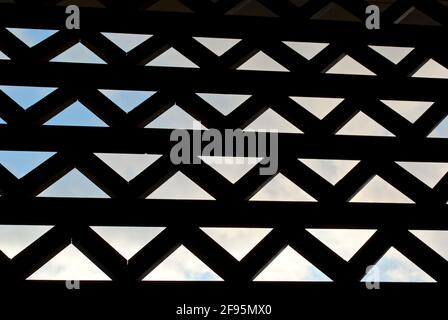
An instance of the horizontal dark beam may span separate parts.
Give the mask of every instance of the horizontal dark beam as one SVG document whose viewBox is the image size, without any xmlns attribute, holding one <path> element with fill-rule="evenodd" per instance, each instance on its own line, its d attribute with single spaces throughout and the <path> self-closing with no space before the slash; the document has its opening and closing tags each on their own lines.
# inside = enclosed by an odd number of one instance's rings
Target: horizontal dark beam
<svg viewBox="0 0 448 320">
<path fill-rule="evenodd" d="M 78 199 L 36 198 L 34 199 L 0 199 L 0 207 L 2 211 L 0 218 L 0 224 L 12 224 L 49 225 L 60 224 L 102 226 L 158 226 L 245 227 L 261 227 L 294 226 L 308 228 L 364 228 L 397 227 L 409 229 L 436 230 L 448 230 L 448 207 L 444 205 L 382 204 L 353 203 L 331 204 L 288 202 L 243 202 L 188 200 L 142 200 L 98 199 Z"/>
<path fill-rule="evenodd" d="M 49 126 L 37 127 L 14 127 L 6 125 L 0 125 L 0 150 L 55 151 L 111 153 L 137 153 L 168 154 L 175 143 L 170 141 L 171 129 L 117 128 L 93 128 Z M 302 134 L 293 134 L 279 133 L 279 143 L 280 161 L 282 161 L 282 153 L 287 151 L 286 157 L 333 159 L 352 159 L 357 160 L 368 159 L 408 161 L 448 162 L 448 153 L 440 151 L 448 149 L 448 139 L 437 138 L 413 139 L 403 139 L 392 137 L 372 137 L 332 135 L 328 136 L 317 136 Z M 246 156 L 242 153 L 235 153 L 234 156 Z M 193 133 L 189 131 L 191 138 Z"/>
<path fill-rule="evenodd" d="M 209 37 L 231 37 L 235 38 L 260 37 L 288 41 L 314 41 L 319 42 L 348 41 L 367 44 L 413 46 L 420 44 L 429 44 L 434 47 L 443 46 L 442 42 L 432 41 L 430 39 L 445 39 L 448 35 L 448 29 L 444 27 L 400 25 L 389 25 L 383 24 L 381 30 L 369 31 L 363 23 L 308 20 L 304 21 L 297 17 L 283 17 L 279 19 L 273 18 L 232 16 L 228 15 L 218 16 L 209 14 L 171 13 L 143 11 L 129 11 L 117 9 L 81 8 L 82 31 L 91 31 L 160 34 L 170 34 Z M 65 29 L 65 7 L 33 6 L 23 6 L 7 4 L 0 4 L 0 26 L 30 28 Z"/>
<path fill-rule="evenodd" d="M 311 314 L 313 318 L 320 319 L 324 316 L 354 316 L 359 317 L 360 312 L 371 314 L 383 314 L 386 310 L 389 315 L 403 316 L 416 311 L 424 311 L 426 315 L 442 311 L 444 305 L 440 298 L 446 295 L 447 289 L 439 284 L 397 283 L 382 283 L 379 290 L 368 290 L 364 284 L 346 287 L 332 283 L 312 283 L 308 282 L 298 283 L 255 283 L 236 285 L 230 283 L 202 282 L 179 283 L 171 282 L 149 282 L 126 286 L 120 283 L 102 282 L 80 282 L 80 290 L 68 290 L 63 281 L 26 281 L 15 283 L 11 288 L 3 284 L 0 292 L 4 298 L 4 303 L 14 300 L 26 304 L 27 308 L 18 308 L 14 314 L 21 314 L 26 309 L 35 315 L 41 312 L 47 317 L 53 314 L 60 316 L 61 309 L 73 315 L 85 315 L 86 310 L 92 315 L 100 314 L 103 316 L 120 312 L 126 313 L 126 317 L 139 316 L 144 313 L 151 319 L 153 314 L 162 319 L 202 319 L 204 316 L 194 316 L 176 315 L 177 307 L 200 306 L 211 307 L 212 313 L 208 318 L 213 319 L 277 319 L 296 318 L 306 314 Z M 220 315 L 221 305 L 229 305 L 271 305 L 271 314 L 250 316 Z M 59 305 L 57 309 L 50 308 L 55 305 Z"/>
<path fill-rule="evenodd" d="M 33 86 L 112 89 L 156 90 L 178 88 L 184 90 L 203 93 L 262 94 L 267 95 L 271 92 L 279 95 L 302 96 L 360 98 L 358 99 L 374 98 L 404 100 L 420 100 L 433 101 L 433 99 L 447 97 L 448 93 L 445 87 L 447 80 L 443 79 L 428 79 L 390 76 L 386 77 L 321 74 L 302 72 L 269 72 L 257 71 L 197 69 L 136 66 L 102 65 L 59 63 L 16 63 L 9 61 L 0 61 L 0 85 L 29 85 Z"/>
</svg>

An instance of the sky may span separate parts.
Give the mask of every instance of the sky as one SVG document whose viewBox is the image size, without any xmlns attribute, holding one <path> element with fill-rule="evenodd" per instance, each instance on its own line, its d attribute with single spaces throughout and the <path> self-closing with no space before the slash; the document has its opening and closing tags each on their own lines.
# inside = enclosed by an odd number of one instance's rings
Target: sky
<svg viewBox="0 0 448 320">
<path fill-rule="evenodd" d="M 107 280 L 109 278 L 71 244 L 28 279 L 91 280 Z M 293 281 L 332 281 L 288 245 L 253 281 L 272 281 L 276 280 Z M 223 280 L 182 245 L 146 277 L 144 281 L 159 280 Z M 428 282 L 434 281 L 393 247 L 378 261 L 376 271 L 368 274 L 363 280 L 370 281 L 377 279 L 381 281 Z M 131 257 L 163 230 L 163 226 L 151 228 L 126 228 L 91 226 L 94 230 L 127 259 Z M 234 256 L 237 260 L 241 260 L 272 229 L 222 228 L 202 228 L 204 232 Z M 343 258 L 348 261 L 367 240 L 374 234 L 375 230 L 314 229 L 308 231 Z M 108 196 L 88 179 L 75 169 L 44 191 L 39 197 L 80 197 L 103 198 Z M 12 258 L 53 226 L 0 226 L 0 251 Z M 254 201 L 314 201 L 316 200 L 280 173 L 249 200 Z M 179 172 L 151 194 L 148 198 L 213 200 L 213 197 Z M 103 161 L 128 181 L 156 161 L 160 155 L 95 154 Z M 376 176 L 350 201 L 357 202 L 379 202 L 408 203 L 412 201 L 381 178 Z M 20 178 L 54 154 L 53 153 L 0 151 L 0 164 Z M 77 101 L 44 125 L 108 126 Z M 357 164 L 356 160 L 345 161 L 335 160 L 298 159 L 334 185 Z M 394 135 L 360 111 L 336 134 L 355 135 L 392 136 Z M 398 163 L 432 188 L 448 171 L 448 163 L 410 163 Z M 147 128 L 193 128 L 196 120 L 175 105 L 147 126 Z M 244 129 L 248 130 L 269 129 L 298 134 L 302 132 L 270 108 Z M 1 90 L 26 109 L 56 89 L 45 88 L 0 86 Z M 326 98 L 314 97 L 289 97 L 321 120 L 343 101 L 343 97 Z M 99 89 L 101 93 L 127 112 L 152 96 L 154 92 L 124 91 Z M 434 101 L 394 101 L 382 100 L 384 104 L 413 123 L 432 105 Z M 228 115 L 251 96 L 241 95 L 219 95 L 204 93 L 196 93 L 224 115 Z M 53 62 L 64 62 L 105 63 L 101 59 L 79 43 L 54 59 Z M 448 233 L 439 231 L 411 231 L 444 257 L 448 259 Z M 203 159 L 233 184 L 255 165 L 247 161 L 240 164 L 221 164 Z M 264 53 L 260 52 L 238 68 L 242 70 L 289 71 Z M 148 65 L 196 68 L 194 64 L 173 48 L 151 61 Z M 358 74 L 374 76 L 372 72 L 349 56 L 345 56 L 327 72 L 341 74 Z M 108 34 L 103 34 L 127 52 L 152 36 L 150 35 Z M 49 31 L 11 29 L 9 30 L 29 46 L 33 46 L 55 32 Z M 219 39 L 195 38 L 217 55 L 222 54 L 237 43 L 240 39 Z M 291 48 L 309 60 L 329 44 L 284 42 Z M 448 71 L 430 59 L 414 76 L 423 77 L 448 78 Z M 396 64 L 414 48 L 388 48 L 370 47 Z M 443 121 L 429 137 L 448 137 L 448 121 Z M 0 59 L 9 59 L 1 51 Z"/>
</svg>

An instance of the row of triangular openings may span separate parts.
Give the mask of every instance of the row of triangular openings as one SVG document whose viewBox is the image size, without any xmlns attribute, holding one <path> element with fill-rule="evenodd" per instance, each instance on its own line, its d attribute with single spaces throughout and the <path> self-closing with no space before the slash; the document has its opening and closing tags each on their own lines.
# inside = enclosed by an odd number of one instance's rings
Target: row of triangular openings
<svg viewBox="0 0 448 320">
<path fill-rule="evenodd" d="M 311 17 L 311 19 L 320 20 L 340 21 L 355 22 L 362 22 L 359 18 L 349 11 L 342 6 L 335 2 L 331 2 Z M 440 26 L 440 24 L 432 18 L 423 12 L 412 6 L 398 18 L 394 22 L 395 24 L 424 25 Z M 388 2 L 380 2 L 378 1 L 374 3 L 379 6 L 381 12 L 389 7 L 392 4 Z"/>
<path fill-rule="evenodd" d="M 45 190 L 38 195 L 38 197 L 63 198 L 109 198 L 109 196 L 78 170 L 73 169 Z M 146 198 L 149 199 L 167 199 L 210 200 L 214 200 L 214 198 L 181 172 L 177 172 Z M 115 170 L 127 180 L 131 179 L 144 168 L 158 158 L 158 155 L 151 155 L 147 158 L 135 157 L 137 165 L 133 167 L 128 165 L 121 165 L 126 156 L 120 155 L 100 155 L 99 156 L 104 158 L 105 162 Z"/>
<path fill-rule="evenodd" d="M 85 63 L 104 64 L 104 61 L 81 43 L 78 43 L 51 60 L 55 62 Z M 147 64 L 153 66 L 188 67 L 196 67 L 198 66 L 173 48 L 171 48 Z M 28 46 L 32 47 L 48 38 L 57 32 L 56 30 L 13 28 L 7 29 Z M 289 71 L 261 51 L 238 68 L 244 70 L 279 71 Z M 152 35 L 138 34 L 108 33 L 102 33 L 124 51 L 128 52 L 150 38 Z M 375 75 L 375 74 L 352 58 L 346 55 L 327 71 L 327 73 L 346 74 Z M 206 38 L 197 37 L 195 39 L 219 56 L 227 51 L 240 41 L 240 39 Z M 448 69 L 430 58 L 425 64 L 414 73 L 413 77 L 448 78 Z M 329 43 L 295 42 L 286 42 L 284 43 L 307 59 L 311 59 L 324 49 Z M 414 48 L 379 46 L 369 46 L 374 50 L 396 64 L 409 54 Z M 0 59 L 10 59 L 5 54 L 0 52 Z"/>
<path fill-rule="evenodd" d="M 110 280 L 107 276 L 75 247 L 70 245 L 53 258 L 28 279 L 81 280 Z M 332 281 L 291 248 L 287 247 L 256 277 L 254 281 Z M 149 274 L 144 280 L 220 280 L 220 278 L 186 248 L 181 246 Z M 376 266 L 378 273 L 372 271 L 365 276 L 362 281 L 401 282 L 431 282 L 435 281 L 395 249 L 391 248 L 378 262 Z M 100 227 L 93 227 L 93 229 L 127 259 L 131 257 L 159 234 L 164 228 Z M 203 228 L 203 230 L 236 258 L 240 260 L 249 252 L 269 233 L 271 229 L 217 228 Z M 312 234 L 347 261 L 360 249 L 376 230 L 308 229 Z M 48 226 L 1 226 L 0 231 L 0 249 L 11 258 L 52 228 Z M 444 245 L 448 237 L 448 233 L 443 231 L 411 231 L 418 237 L 447 259 L 447 252 Z"/>
<path fill-rule="evenodd" d="M 334 185 L 350 171 L 360 161 L 348 160 L 338 160 L 316 159 L 298 159 L 324 178 Z M 401 166 L 427 185 L 432 188 L 445 176 L 448 171 L 448 163 L 418 162 L 396 162 Z"/>
<path fill-rule="evenodd" d="M 435 102 L 421 101 L 413 101 L 391 100 L 380 100 L 386 105 L 393 110 L 401 115 L 409 121 L 413 123 L 425 113 Z M 344 99 L 340 98 L 331 98 L 309 97 L 289 97 L 321 120 L 338 106 Z M 365 121 L 369 121 L 371 120 L 360 119 Z M 364 113 L 362 116 L 365 117 Z"/>
<path fill-rule="evenodd" d="M 87 178 L 78 171 L 74 169 L 43 192 L 38 196 L 45 197 L 77 197 L 104 198 L 108 196 Z M 213 200 L 213 197 L 181 172 L 177 172 L 146 198 L 151 199 L 182 199 Z M 278 173 L 249 200 L 254 201 L 316 201 L 313 197 L 280 173 Z M 375 176 L 354 195 L 350 202 L 387 203 L 413 203 L 413 201 L 379 176 Z M 323 160 L 301 159 L 306 164 L 329 181 L 334 184 L 352 168 L 357 162 L 355 161 L 341 165 L 334 174 L 330 168 L 325 168 L 322 163 Z M 448 165 L 441 165 L 433 172 L 423 171 L 422 166 L 408 165 L 400 163 L 405 168 L 432 188 L 446 173 Z M 146 159 L 138 159 L 140 167 L 132 168 L 120 167 L 122 159 L 117 158 L 113 155 L 106 161 L 128 180 L 153 161 L 157 156 L 150 157 Z M 243 169 L 223 168 L 214 164 L 212 167 L 233 183 L 239 179 L 249 170 L 247 166 Z"/>
<path fill-rule="evenodd" d="M 332 281 L 328 277 L 293 249 L 288 246 L 267 266 L 263 270 L 253 281 Z M 361 281 L 366 282 L 436 282 L 432 278 L 407 258 L 394 248 L 390 248 L 385 254 L 375 265 L 373 269 L 365 275 Z M 331 244 L 332 247 L 338 247 L 345 254 L 338 253 L 347 260 L 358 250 L 359 243 L 364 244 L 373 232 L 371 231 L 366 231 L 356 235 L 358 242 L 356 246 L 342 246 L 336 242 Z"/>
<path fill-rule="evenodd" d="M 70 245 L 27 279 L 38 280 L 48 279 L 57 280 L 110 280 L 102 271 L 87 258 L 73 245 Z M 221 278 L 184 246 L 181 246 L 176 250 L 145 277 L 142 281 L 221 281 Z M 269 264 L 258 274 L 254 281 L 320 281 L 327 282 L 332 280 L 290 247 L 288 246 Z M 386 253 L 376 264 L 374 269 L 365 275 L 361 281 L 368 282 L 436 282 L 431 277 L 394 248 L 390 248 Z"/>
</svg>

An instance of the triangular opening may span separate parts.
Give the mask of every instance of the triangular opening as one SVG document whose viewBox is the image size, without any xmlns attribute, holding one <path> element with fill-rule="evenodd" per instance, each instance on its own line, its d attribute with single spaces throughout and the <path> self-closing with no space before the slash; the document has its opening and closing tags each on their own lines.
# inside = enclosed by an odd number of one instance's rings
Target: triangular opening
<svg viewBox="0 0 448 320">
<path fill-rule="evenodd" d="M 349 202 L 382 203 L 415 203 L 402 193 L 379 176 L 374 176 Z"/>
<path fill-rule="evenodd" d="M 56 115 L 44 124 L 47 125 L 72 126 L 79 126 L 102 127 L 107 127 L 107 124 L 105 123 L 81 103 L 77 101 Z"/>
<path fill-rule="evenodd" d="M 128 261 L 132 257 L 164 230 L 164 227 L 90 227 L 107 242 Z"/>
<path fill-rule="evenodd" d="M 326 116 L 340 104 L 344 99 L 342 98 L 328 98 L 306 97 L 289 97 L 301 106 L 321 120 Z"/>
<path fill-rule="evenodd" d="M 426 63 L 417 70 L 412 76 L 413 77 L 424 78 L 429 78 L 448 79 L 448 69 L 432 59 L 429 59 Z"/>
<path fill-rule="evenodd" d="M 149 62 L 146 66 L 171 67 L 188 68 L 198 68 L 198 66 L 175 49 L 170 47 L 169 49 L 154 59 Z"/>
<path fill-rule="evenodd" d="M 355 22 L 359 22 L 360 20 L 355 16 L 339 5 L 333 2 L 331 2 L 326 6 L 318 12 L 311 17 L 311 19 L 319 20 L 342 21 Z"/>
<path fill-rule="evenodd" d="M 326 282 L 333 281 L 324 274 L 296 251 L 289 246 L 287 246 L 273 261 L 268 264 L 254 280 L 255 281 L 286 281 L 290 282 L 305 281 L 313 281 Z"/>
<path fill-rule="evenodd" d="M 60 54 L 51 60 L 49 61 L 54 62 L 76 63 L 99 64 L 105 64 L 105 61 L 103 60 L 81 43 L 78 43 L 73 46 Z"/>
<path fill-rule="evenodd" d="M 417 101 L 407 101 L 385 100 L 380 100 L 385 104 L 396 112 L 403 116 L 405 118 L 412 123 L 413 123 L 425 113 L 435 102 Z"/>
<path fill-rule="evenodd" d="M 330 69 L 325 72 L 328 74 L 336 74 L 357 75 L 362 75 L 375 76 L 376 74 L 354 59 L 348 55 L 346 55 L 341 59 L 334 65 Z"/>
<path fill-rule="evenodd" d="M 190 115 L 177 105 L 170 108 L 148 124 L 145 128 L 170 129 L 186 129 L 197 130 L 205 128 L 201 123 Z"/>
<path fill-rule="evenodd" d="M 263 114 L 258 117 L 243 130 L 246 131 L 268 131 L 268 130 L 281 132 L 284 133 L 303 133 L 303 132 L 273 110 L 269 107 Z"/>
<path fill-rule="evenodd" d="M 0 124 L 6 124 L 6 123 L 0 116 Z"/>
<path fill-rule="evenodd" d="M 315 202 L 316 200 L 294 183 L 290 180 L 280 173 L 279 173 L 270 181 L 249 200 L 254 201 L 300 201 Z"/>
<path fill-rule="evenodd" d="M 414 48 L 410 47 L 401 47 L 381 46 L 377 46 L 369 45 L 369 47 L 387 59 L 395 64 L 397 64 L 405 58 L 408 54 L 414 50 Z"/>
<path fill-rule="evenodd" d="M 0 52 L 0 60 L 10 60 L 10 58 L 5 54 L 1 51 Z"/>
<path fill-rule="evenodd" d="M 29 47 L 32 47 L 45 40 L 57 32 L 57 30 L 37 29 L 15 28 L 8 28 L 6 29 L 10 32 Z"/>
<path fill-rule="evenodd" d="M 214 53 L 215 55 L 220 56 L 226 52 L 234 46 L 241 41 L 241 39 L 219 38 L 196 37 L 195 37 L 194 38 L 194 39 L 201 43 L 204 46 Z"/>
<path fill-rule="evenodd" d="M 448 171 L 448 163 L 442 163 L 420 162 L 397 162 L 398 166 L 399 165 L 416 177 L 427 185 L 432 188 L 439 182 Z"/>
<path fill-rule="evenodd" d="M 366 115 L 362 112 L 358 112 L 355 116 L 340 129 L 336 134 L 341 135 L 371 136 L 395 136 L 391 132 L 386 129 L 371 118 Z"/>
<path fill-rule="evenodd" d="M 441 122 L 441 123 L 437 125 L 437 127 L 427 136 L 430 138 L 448 138 L 448 117 L 445 117 Z"/>
<path fill-rule="evenodd" d="M 181 246 L 161 263 L 144 278 L 143 281 L 221 281 L 222 279 L 190 251 L 183 246 Z"/>
<path fill-rule="evenodd" d="M 232 183 L 236 182 L 240 179 L 258 163 L 262 160 L 259 158 L 229 157 L 213 156 L 201 156 L 200 158 L 206 163 Z"/>
<path fill-rule="evenodd" d="M 145 41 L 152 37 L 152 35 L 142 34 L 137 34 L 115 33 L 111 33 L 103 32 L 102 34 L 111 41 L 127 53 L 144 42 Z"/>
<path fill-rule="evenodd" d="M 135 177 L 161 157 L 161 155 L 147 154 L 123 154 L 101 153 L 94 153 L 98 157 L 121 176 L 128 181 L 132 180 Z"/>
<path fill-rule="evenodd" d="M 260 51 L 236 69 L 240 70 L 257 71 L 271 71 L 286 72 L 290 71 L 284 67 L 276 61 L 261 51 Z"/>
<path fill-rule="evenodd" d="M 308 60 L 310 60 L 323 50 L 329 45 L 329 43 L 325 43 L 305 42 L 298 42 L 284 41 L 283 43 L 285 44 L 295 51 Z"/>
<path fill-rule="evenodd" d="M 77 198 L 109 198 L 109 196 L 105 193 L 84 175 L 76 169 L 75 168 L 37 196 L 40 197 L 53 197 L 60 198 L 58 197 Z"/>
<path fill-rule="evenodd" d="M 21 178 L 30 172 L 55 154 L 52 152 L 45 152 L 23 151 L 0 151 L 0 164 L 1 164 L 18 178 Z"/>
<path fill-rule="evenodd" d="M 448 242 L 448 231 L 434 230 L 411 230 L 410 232 L 412 233 L 441 256 L 448 261 L 448 250 L 447 246 Z"/>
<path fill-rule="evenodd" d="M 90 260 L 84 255 L 73 245 L 69 245 L 28 278 L 27 280 L 66 280 L 64 281 L 73 280 L 109 280 L 111 279 Z"/>
<path fill-rule="evenodd" d="M 374 234 L 376 230 L 344 229 L 307 229 L 308 233 L 309 232 L 320 241 L 345 260 L 349 261 L 355 254 L 370 238 Z"/>
<path fill-rule="evenodd" d="M 412 7 L 407 11 L 395 21 L 394 20 L 394 24 L 416 25 L 435 26 L 440 26 L 440 24 L 436 21 L 424 13 L 414 7 Z"/>
<path fill-rule="evenodd" d="M 44 87 L 15 86 L 0 86 L 0 90 L 1 90 L 19 105 L 24 109 L 28 109 L 28 108 L 44 98 L 54 91 L 56 90 L 56 88 Z"/>
<path fill-rule="evenodd" d="M 248 16 L 271 17 L 276 17 L 277 15 L 275 14 L 270 10 L 259 2 L 255 0 L 247 0 L 243 1 L 238 5 L 227 12 L 227 14 L 232 15 Z"/>
<path fill-rule="evenodd" d="M 235 258 L 239 261 L 242 260 L 258 243 L 273 229 L 263 228 L 201 228 L 203 231 L 227 251 Z"/>
<path fill-rule="evenodd" d="M 197 93 L 197 95 L 208 103 L 221 113 L 226 116 L 232 112 L 237 108 L 249 98 L 252 96 L 248 95 L 221 94 Z"/>
<path fill-rule="evenodd" d="M 125 112 L 129 112 L 142 103 L 151 97 L 155 92 L 153 91 L 146 91 L 124 90 L 112 90 L 100 89 L 99 91 L 110 100 L 118 106 Z"/>
<path fill-rule="evenodd" d="M 334 185 L 338 182 L 356 166 L 360 162 L 356 160 L 340 160 L 318 159 L 298 159 L 311 169 L 328 181 Z"/>
<path fill-rule="evenodd" d="M 27 247 L 38 239 L 53 227 L 51 226 L 42 226 L 20 225 L 0 225 L 0 249 L 7 257 L 11 259 Z"/>
<path fill-rule="evenodd" d="M 393 247 L 391 247 L 386 253 L 364 277 L 361 281 L 364 282 L 437 282 L 428 275 L 406 257 Z"/>
<path fill-rule="evenodd" d="M 159 1 L 158 1 L 153 5 L 148 8 L 148 10 L 155 11 L 172 12 L 176 12 L 191 13 L 192 11 L 178 0 L 161 0 Z"/>
<path fill-rule="evenodd" d="M 204 200 L 214 200 L 214 198 L 190 179 L 181 172 L 178 172 L 170 178 L 157 189 L 150 194 L 146 199 L 163 199 Z"/>
</svg>

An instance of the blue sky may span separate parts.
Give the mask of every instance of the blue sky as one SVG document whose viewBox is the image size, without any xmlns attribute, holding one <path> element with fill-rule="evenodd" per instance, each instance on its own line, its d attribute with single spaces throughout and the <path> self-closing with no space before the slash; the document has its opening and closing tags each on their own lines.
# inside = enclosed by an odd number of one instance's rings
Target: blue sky
<svg viewBox="0 0 448 320">
<path fill-rule="evenodd" d="M 71 245 L 31 278 L 36 279 L 47 278 L 62 279 L 108 279 Z M 328 281 L 329 279 L 288 246 L 258 277 L 256 281 L 287 280 L 311 280 Z M 187 248 L 182 247 L 144 280 L 164 279 L 191 280 L 218 280 L 219 278 L 200 261 L 199 262 Z M 269 233 L 269 229 L 211 229 L 203 230 L 239 260 L 259 241 Z M 123 228 L 95 229 L 121 253 L 128 258 L 160 232 L 160 228 Z M 359 230 L 354 233 L 348 230 L 309 230 L 313 234 L 347 261 L 376 230 Z M 40 195 L 48 197 L 108 197 L 105 193 L 75 169 Z M 404 257 L 392 249 L 379 262 L 381 281 L 430 281 L 429 277 L 417 269 Z M 280 173 L 251 200 L 298 201 L 313 201 L 311 197 Z M 211 199 L 209 195 L 179 172 L 148 198 L 180 198 Z M 12 256 L 51 226 L 37 228 L 0 226 L 0 249 Z M 157 159 L 157 155 L 117 155 L 97 154 L 99 158 L 128 180 L 143 170 Z M 53 153 L 29 152 L 10 152 L 0 151 L 0 163 L 19 178 L 50 157 Z M 107 126 L 104 122 L 93 114 L 79 102 L 75 103 L 50 120 L 45 125 Z M 376 176 L 353 201 L 407 202 L 407 198 L 380 178 Z M 334 184 L 357 163 L 350 161 L 332 162 L 308 159 L 299 160 Z M 0 86 L 0 89 L 25 109 L 56 89 L 48 88 Z M 376 135 L 385 136 L 392 134 L 361 112 L 345 125 L 338 134 Z M 192 128 L 194 119 L 175 104 L 171 109 L 149 124 L 148 128 Z M 150 92 L 106 90 L 99 88 L 102 93 L 127 113 L 154 94 Z M 269 129 L 297 133 L 302 132 L 269 108 L 265 113 L 248 126 L 246 130 Z M 400 164 L 427 184 L 433 186 L 448 170 L 448 164 Z M 343 98 L 290 97 L 321 119 L 342 102 Z M 216 95 L 197 93 L 225 116 L 250 97 L 238 95 Z M 412 122 L 431 106 L 432 102 L 382 101 Z M 105 63 L 79 43 L 52 61 L 65 62 Z M 261 52 L 239 68 L 243 70 L 251 69 L 288 72 L 287 70 L 265 54 Z M 197 67 L 173 48 L 148 64 L 164 66 Z M 254 164 L 209 164 L 233 183 Z M 348 55 L 328 71 L 334 73 L 372 74 Z M 219 55 L 237 43 L 240 39 L 216 39 L 198 38 L 197 40 Z M 118 34 L 104 35 L 128 51 L 152 35 L 133 36 Z M 55 31 L 16 30 L 11 31 L 31 47 Z M 311 59 L 329 44 L 295 43 L 285 43 L 306 58 Z M 418 234 L 446 257 L 448 239 L 439 233 Z M 412 48 L 390 49 L 382 47 L 372 48 L 396 63 L 412 50 Z M 415 76 L 444 77 L 445 71 L 434 61 L 430 61 Z M 432 137 L 448 137 L 448 119 L 432 133 Z M 0 52 L 0 59 L 7 59 L 5 55 Z"/>
</svg>

